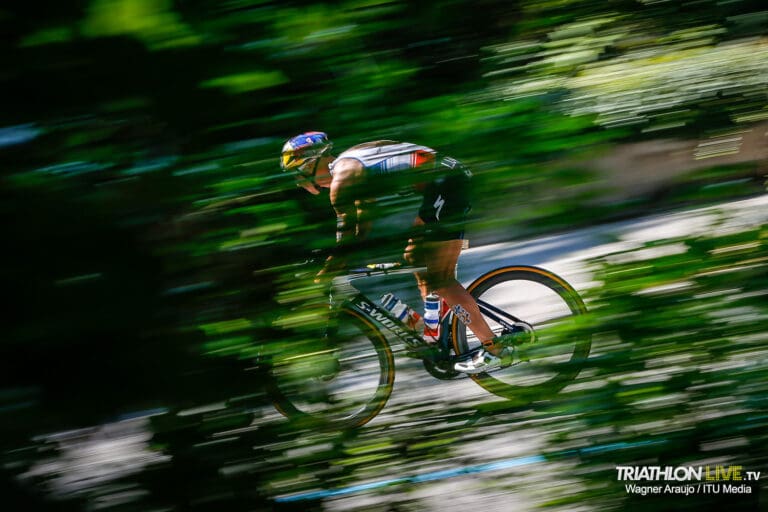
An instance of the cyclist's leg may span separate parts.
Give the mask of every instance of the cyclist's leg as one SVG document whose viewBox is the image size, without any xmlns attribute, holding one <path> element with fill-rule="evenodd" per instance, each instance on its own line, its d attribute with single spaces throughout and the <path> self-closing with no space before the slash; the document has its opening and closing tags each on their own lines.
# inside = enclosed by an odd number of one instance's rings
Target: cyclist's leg
<svg viewBox="0 0 768 512">
<path fill-rule="evenodd" d="M 426 272 L 418 272 L 414 273 L 423 300 L 429 292 L 433 291 L 445 299 L 454 312 L 465 319 L 466 326 L 481 340 L 489 352 L 494 353 L 499 351 L 492 346 L 494 334 L 482 315 L 474 299 L 461 284 L 455 279 L 455 270 L 458 258 L 462 248 L 463 241 L 459 239 L 441 241 L 426 241 L 409 244 L 413 252 L 423 255 L 427 268 Z"/>
<path fill-rule="evenodd" d="M 498 354 L 499 350 L 493 346 L 493 332 L 482 315 L 475 300 L 456 278 L 456 268 L 459 256 L 463 246 L 462 231 L 446 231 L 434 228 L 433 224 L 418 217 L 413 225 L 424 227 L 425 231 L 421 234 L 410 239 L 404 255 L 405 260 L 411 264 L 427 267 L 426 271 L 413 272 L 423 301 L 431 291 L 443 297 L 456 314 L 465 319 L 466 325 L 492 354 Z"/>
<path fill-rule="evenodd" d="M 492 354 L 498 354 L 499 350 L 493 346 L 493 332 L 483 317 L 474 299 L 456 279 L 456 267 L 463 243 L 464 227 L 467 215 L 471 208 L 469 193 L 471 182 L 471 173 L 460 163 L 452 159 L 442 158 L 440 165 L 449 169 L 425 186 L 423 200 L 415 225 L 421 232 L 410 240 L 405 255 L 406 261 L 427 267 L 426 272 L 416 272 L 415 277 L 423 299 L 431 290 L 443 297 L 455 313 L 466 319 L 466 325 Z"/>
</svg>

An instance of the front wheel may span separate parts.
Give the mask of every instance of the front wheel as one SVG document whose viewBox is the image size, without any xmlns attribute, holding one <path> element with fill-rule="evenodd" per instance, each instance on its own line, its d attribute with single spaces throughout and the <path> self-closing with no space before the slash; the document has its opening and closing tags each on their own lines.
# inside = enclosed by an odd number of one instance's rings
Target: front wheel
<svg viewBox="0 0 768 512">
<path fill-rule="evenodd" d="M 512 366 L 490 372 L 470 376 L 481 386 L 488 391 L 517 403 L 527 403 L 553 395 L 575 378 L 588 355 L 591 345 L 591 335 L 584 322 L 586 307 L 576 291 L 563 279 L 547 270 L 528 266 L 510 266 L 491 271 L 475 280 L 467 289 L 478 302 L 484 317 L 496 336 L 505 335 L 513 354 Z M 456 353 L 464 354 L 481 347 L 481 342 L 455 317 L 451 325 Z"/>
<path fill-rule="evenodd" d="M 312 352 L 291 357 L 276 363 L 272 371 L 271 393 L 274 405 L 281 413 L 301 426 L 315 428 L 342 429 L 359 427 L 373 419 L 385 405 L 392 391 L 394 378 L 393 354 L 384 336 L 367 318 L 352 309 L 344 309 L 339 312 L 318 350 Z"/>
</svg>

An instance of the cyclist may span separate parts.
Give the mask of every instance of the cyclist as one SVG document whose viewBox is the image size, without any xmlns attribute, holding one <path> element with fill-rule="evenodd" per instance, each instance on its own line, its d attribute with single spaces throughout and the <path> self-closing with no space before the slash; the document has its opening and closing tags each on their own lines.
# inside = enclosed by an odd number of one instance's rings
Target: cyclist
<svg viewBox="0 0 768 512">
<path fill-rule="evenodd" d="M 443 297 L 455 313 L 484 344 L 470 359 L 454 364 L 457 371 L 474 374 L 483 372 L 509 364 L 512 358 L 509 350 L 500 344 L 480 312 L 475 300 L 455 278 L 455 269 L 463 242 L 463 228 L 470 205 L 468 192 L 472 173 L 458 161 L 439 154 L 430 148 L 410 143 L 381 140 L 356 145 L 335 157 L 331 155 L 332 143 L 324 132 L 305 132 L 286 141 L 282 149 L 281 166 L 284 171 L 292 172 L 299 186 L 316 196 L 324 188 L 330 189 L 330 201 L 337 214 L 337 252 L 328 258 L 320 275 L 344 269 L 344 258 L 357 243 L 365 239 L 371 228 L 371 210 L 377 196 L 399 191 L 387 190 L 388 187 L 402 187 L 402 182 L 394 182 L 386 178 L 404 177 L 408 187 L 423 195 L 423 199 L 414 223 L 421 233 L 409 239 L 404 256 L 408 263 L 426 266 L 426 272 L 416 272 L 415 277 L 423 300 L 431 290 Z"/>
</svg>

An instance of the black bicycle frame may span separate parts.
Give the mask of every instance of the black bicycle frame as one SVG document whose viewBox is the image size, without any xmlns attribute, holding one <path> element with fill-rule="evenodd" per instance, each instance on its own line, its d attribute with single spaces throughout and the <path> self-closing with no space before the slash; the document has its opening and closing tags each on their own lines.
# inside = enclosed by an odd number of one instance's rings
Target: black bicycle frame
<svg viewBox="0 0 768 512">
<path fill-rule="evenodd" d="M 426 343 L 418 333 L 408 328 L 386 309 L 377 304 L 359 291 L 355 296 L 345 301 L 344 306 L 355 310 L 382 326 L 403 342 L 409 348 L 423 347 Z M 518 318 L 482 300 L 476 300 L 482 313 L 502 326 L 505 330 L 514 331 L 516 326 L 507 320 L 514 322 L 521 322 Z M 445 348 L 449 341 L 451 318 L 452 314 L 450 311 L 441 321 L 442 327 L 439 342 Z"/>
<path fill-rule="evenodd" d="M 342 308 L 346 307 L 355 310 L 386 329 L 410 348 L 416 348 L 428 345 L 423 339 L 420 333 L 408 328 L 398 319 L 387 310 L 370 299 L 360 291 L 355 289 L 356 295 L 343 301 Z M 520 323 L 520 319 L 481 299 L 477 299 L 477 304 L 482 314 L 498 323 L 505 330 L 512 332 L 516 330 L 514 323 Z M 450 328 L 453 312 L 449 311 L 440 321 L 442 327 L 438 344 L 445 349 L 450 349 L 452 332 Z M 369 277 L 379 273 L 385 274 L 400 272 L 407 269 L 396 266 L 392 269 L 388 268 L 363 268 L 353 271 L 354 274 L 362 274 Z"/>
<path fill-rule="evenodd" d="M 500 324 L 506 330 L 514 331 L 514 325 L 505 320 L 503 316 L 517 323 L 522 321 L 516 317 L 485 301 L 477 299 L 478 306 L 483 314 Z"/>
<path fill-rule="evenodd" d="M 408 328 L 387 310 L 369 299 L 369 298 L 359 291 L 354 297 L 345 301 L 344 306 L 351 308 L 361 313 L 385 328 L 399 339 L 403 341 L 405 345 L 412 349 L 426 344 L 419 334 Z"/>
</svg>

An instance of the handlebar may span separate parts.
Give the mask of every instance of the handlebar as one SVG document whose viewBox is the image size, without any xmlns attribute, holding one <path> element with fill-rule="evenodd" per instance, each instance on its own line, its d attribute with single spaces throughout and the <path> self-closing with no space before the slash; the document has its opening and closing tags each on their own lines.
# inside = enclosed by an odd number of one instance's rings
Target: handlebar
<svg viewBox="0 0 768 512">
<path fill-rule="evenodd" d="M 413 266 L 405 264 L 401 262 L 385 262 L 381 263 L 372 263 L 361 266 L 348 269 L 346 273 L 336 277 L 337 279 L 350 280 L 359 278 L 383 275 L 394 275 L 404 273 L 411 273 L 426 270 L 425 266 Z M 305 277 L 314 275 L 316 269 L 312 266 L 321 262 L 316 258 L 312 258 L 298 263 L 292 263 L 264 270 L 255 270 L 252 275 L 258 276 L 268 271 L 293 270 L 303 269 L 295 273 L 297 277 Z"/>
<path fill-rule="evenodd" d="M 400 262 L 387 262 L 383 263 L 372 263 L 361 267 L 349 269 L 346 276 L 350 278 L 361 277 L 367 277 L 377 275 L 383 275 L 405 273 L 410 273 L 427 269 L 424 267 L 405 265 Z"/>
<path fill-rule="evenodd" d="M 353 275 L 360 274 L 387 273 L 393 270 L 403 267 L 402 263 L 398 262 L 391 262 L 387 263 L 373 263 L 362 266 L 364 267 L 353 268 L 348 270 L 348 273 Z"/>
</svg>

